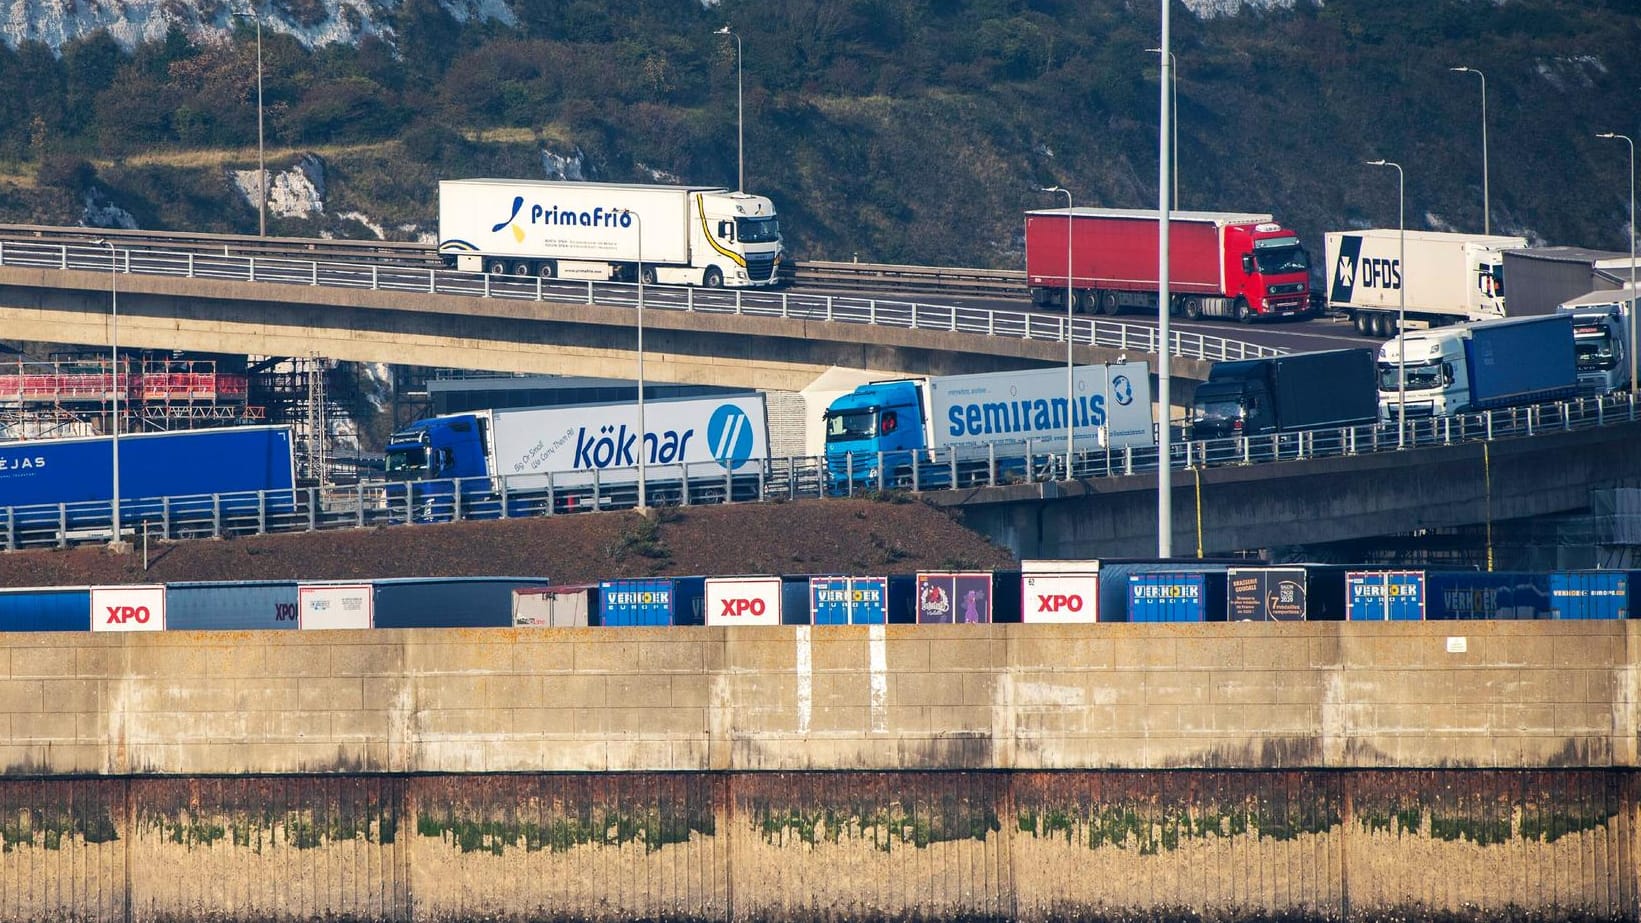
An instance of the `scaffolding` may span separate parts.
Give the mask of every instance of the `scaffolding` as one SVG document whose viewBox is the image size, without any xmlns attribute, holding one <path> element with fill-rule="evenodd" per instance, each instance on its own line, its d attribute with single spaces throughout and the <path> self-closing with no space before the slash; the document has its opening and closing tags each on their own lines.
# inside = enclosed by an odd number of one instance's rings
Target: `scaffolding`
<svg viewBox="0 0 1641 923">
<path fill-rule="evenodd" d="M 115 394 L 119 397 L 120 432 L 136 432 L 191 428 L 260 421 L 263 409 L 248 403 L 248 378 L 244 373 L 220 370 L 215 360 L 120 356 L 117 370 L 108 356 L 65 355 L 35 361 L 20 356 L 0 363 L 0 422 L 6 437 L 24 439 L 98 435 L 111 433 Z"/>
</svg>

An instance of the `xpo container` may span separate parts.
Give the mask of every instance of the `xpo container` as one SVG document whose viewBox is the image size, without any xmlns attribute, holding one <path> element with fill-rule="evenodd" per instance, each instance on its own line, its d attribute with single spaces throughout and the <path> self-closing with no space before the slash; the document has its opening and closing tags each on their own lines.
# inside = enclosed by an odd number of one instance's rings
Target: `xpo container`
<svg viewBox="0 0 1641 923">
<path fill-rule="evenodd" d="M 783 251 L 775 209 L 768 198 L 711 187 L 485 179 L 445 180 L 439 184 L 439 251 L 446 264 L 465 271 L 596 280 L 644 281 L 650 283 L 720 286 L 766 286 L 776 284 Z"/>
<path fill-rule="evenodd" d="M 1296 234 L 1274 222 L 1270 214 L 1173 211 L 1169 217 L 1171 311 L 1190 318 L 1227 317 L 1246 322 L 1256 318 L 1310 314 L 1309 259 Z M 1127 306 L 1155 312 L 1160 295 L 1157 270 L 1160 221 L 1157 211 L 1088 208 L 1034 210 L 1025 215 L 1026 272 L 1032 301 L 1041 308 L 1064 301 L 1068 281 L 1067 256 L 1071 258 L 1070 284 L 1078 310 L 1115 314 Z"/>
<path fill-rule="evenodd" d="M 809 606 L 813 625 L 885 624 L 887 620 L 888 592 L 888 579 L 884 577 L 810 577 L 809 582 Z"/>
<path fill-rule="evenodd" d="M 877 382 L 862 385 L 832 401 L 825 412 L 827 478 L 833 493 L 887 486 L 945 487 L 989 483 L 994 464 L 999 478 L 1018 475 L 1055 453 L 1064 456 L 1069 421 L 1075 452 L 1154 445 L 1155 441 L 1149 372 L 1145 362 L 1130 362 L 1099 366 L 1079 366 L 1070 376 L 1065 368 L 1015 371 Z M 1068 421 L 1068 384 L 1074 393 Z"/>
<path fill-rule="evenodd" d="M 1597 571 L 1557 572 L 1549 574 L 1550 606 L 1550 617 L 1556 619 L 1599 620 L 1632 618 L 1636 613 L 1634 597 L 1641 572 L 1603 570 Z"/>
<path fill-rule="evenodd" d="M 1099 620 L 1099 562 L 1095 560 L 1026 560 L 1021 565 L 1021 621 L 1027 623 L 1092 623 Z"/>
<path fill-rule="evenodd" d="M 0 632 L 69 631 L 86 631 L 91 629 L 91 611 L 90 588 L 85 586 L 66 587 L 0 588 Z"/>
<path fill-rule="evenodd" d="M 710 577 L 705 580 L 704 593 L 707 626 L 734 626 L 743 625 L 776 626 L 781 624 L 782 580 L 778 577 Z"/>
<path fill-rule="evenodd" d="M 90 598 L 92 630 L 100 632 L 164 631 L 166 626 L 165 586 L 159 584 L 145 585 L 96 586 L 90 587 Z"/>
<path fill-rule="evenodd" d="M 187 582 L 167 584 L 165 588 L 166 630 L 269 630 L 296 629 L 298 625 L 298 585 L 296 581 L 243 581 L 239 582 Z"/>
<path fill-rule="evenodd" d="M 1417 621 L 1425 619 L 1425 573 L 1421 571 L 1354 571 L 1346 573 L 1347 615 L 1349 621 L 1364 621 L 1399 620 Z"/>
<path fill-rule="evenodd" d="M 298 584 L 298 627 L 303 630 L 368 629 L 373 627 L 373 587 L 368 583 L 324 582 Z"/>
<path fill-rule="evenodd" d="M 989 623 L 991 619 L 992 576 L 988 573 L 966 572 L 926 572 L 917 574 L 916 593 L 916 617 L 919 624 L 960 623 Z"/>
<path fill-rule="evenodd" d="M 1372 229 L 1325 233 L 1329 303 L 1332 309 L 1349 313 L 1359 334 L 1394 337 L 1399 316 L 1405 317 L 1407 329 L 1419 329 L 1505 316 L 1503 255 L 1506 250 L 1526 246 L 1526 238 L 1435 232 Z"/>
</svg>

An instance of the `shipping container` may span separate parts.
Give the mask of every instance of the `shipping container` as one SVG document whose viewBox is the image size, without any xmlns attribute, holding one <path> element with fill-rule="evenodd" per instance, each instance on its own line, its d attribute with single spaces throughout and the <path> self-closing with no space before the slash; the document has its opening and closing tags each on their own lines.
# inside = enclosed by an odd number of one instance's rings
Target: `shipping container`
<svg viewBox="0 0 1641 923">
<path fill-rule="evenodd" d="M 513 625 L 513 591 L 520 588 L 539 587 L 549 582 L 542 577 L 384 578 L 373 582 L 373 625 L 378 628 L 507 627 Z"/>
<path fill-rule="evenodd" d="M 1433 571 L 1426 574 L 1426 618 L 1433 620 L 1457 620 L 1492 619 L 1513 620 L 1550 618 L 1551 605 L 1548 574 L 1468 571 L 1444 572 Z"/>
<path fill-rule="evenodd" d="M 1099 603 L 1099 576 L 1100 562 L 1096 560 L 1022 560 L 1020 584 L 1021 604 L 1021 621 L 1028 623 L 1092 623 L 1098 621 Z"/>
<path fill-rule="evenodd" d="M 886 624 L 888 610 L 889 580 L 885 577 L 810 577 L 809 582 L 809 609 L 814 625 Z"/>
<path fill-rule="evenodd" d="M 170 583 L 165 586 L 166 630 L 259 630 L 296 629 L 298 625 L 298 583 L 294 581 L 195 582 Z"/>
<path fill-rule="evenodd" d="M 917 574 L 917 621 L 921 624 L 960 623 L 973 624 L 990 622 L 993 590 L 991 572 L 925 572 Z"/>
<path fill-rule="evenodd" d="M 86 586 L 40 587 L 0 589 L 0 632 L 73 631 L 88 631 L 91 627 L 90 588 Z"/>
<path fill-rule="evenodd" d="M 1407 620 L 1416 621 L 1425 619 L 1425 573 L 1421 571 L 1388 571 L 1351 571 L 1346 574 L 1346 591 L 1349 602 L 1348 617 L 1351 621 Z"/>
<path fill-rule="evenodd" d="M 1590 571 L 1555 572 L 1548 575 L 1550 595 L 1550 617 L 1556 619 L 1629 619 L 1635 612 L 1633 597 L 1641 571 L 1598 570 Z"/>
<path fill-rule="evenodd" d="M 598 586 L 598 624 L 615 627 L 660 626 L 687 623 L 677 620 L 679 596 L 678 581 L 669 578 L 602 581 Z"/>
<path fill-rule="evenodd" d="M 512 590 L 512 623 L 514 627 L 584 627 L 590 624 L 591 613 L 596 612 L 599 588 L 593 584 L 521 587 Z"/>
<path fill-rule="evenodd" d="M 298 584 L 298 628 L 304 630 L 368 629 L 373 627 L 373 588 L 370 583 L 350 582 L 318 582 Z"/>
<path fill-rule="evenodd" d="M 1225 611 L 1225 572 L 1179 572 L 1131 574 L 1128 578 L 1128 621 L 1133 622 L 1186 622 L 1219 621 Z"/>
<path fill-rule="evenodd" d="M 1137 574 L 1198 573 L 1211 577 L 1210 581 L 1205 582 L 1211 598 L 1220 600 L 1218 606 L 1207 611 L 1208 620 L 1222 620 L 1224 611 L 1225 575 L 1230 566 L 1252 566 L 1263 562 L 1256 559 L 1237 558 L 1215 559 L 1177 558 L 1173 559 L 1104 559 L 1100 560 L 1099 605 L 1099 621 L 1104 622 L 1130 622 L 1130 577 Z"/>
<path fill-rule="evenodd" d="M 746 576 L 742 577 L 709 577 L 705 579 L 704 598 L 706 612 L 705 619 L 707 626 L 777 626 L 781 624 L 782 580 L 778 577 Z"/>
<path fill-rule="evenodd" d="M 165 586 L 160 584 L 143 585 L 94 586 L 90 588 L 91 627 L 93 631 L 116 632 L 164 631 L 166 627 Z"/>
<path fill-rule="evenodd" d="M 1302 621 L 1307 619 L 1307 601 L 1308 583 L 1306 570 L 1301 567 L 1262 567 L 1258 568 L 1230 568 L 1227 572 L 1227 619 L 1233 621 Z"/>
</svg>

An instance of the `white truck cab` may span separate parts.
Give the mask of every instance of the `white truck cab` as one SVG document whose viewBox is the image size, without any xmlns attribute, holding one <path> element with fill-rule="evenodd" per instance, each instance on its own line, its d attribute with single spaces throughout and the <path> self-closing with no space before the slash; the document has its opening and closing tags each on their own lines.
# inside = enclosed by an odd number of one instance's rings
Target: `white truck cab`
<svg viewBox="0 0 1641 923">
<path fill-rule="evenodd" d="M 1467 332 L 1461 325 L 1411 333 L 1386 341 L 1381 347 L 1378 360 L 1378 388 L 1381 420 L 1394 421 L 1403 395 L 1402 387 L 1404 374 L 1407 419 L 1449 415 L 1465 412 L 1470 404 L 1469 379 L 1465 365 L 1464 339 Z M 1405 349 L 1405 372 L 1403 367 Z"/>
</svg>

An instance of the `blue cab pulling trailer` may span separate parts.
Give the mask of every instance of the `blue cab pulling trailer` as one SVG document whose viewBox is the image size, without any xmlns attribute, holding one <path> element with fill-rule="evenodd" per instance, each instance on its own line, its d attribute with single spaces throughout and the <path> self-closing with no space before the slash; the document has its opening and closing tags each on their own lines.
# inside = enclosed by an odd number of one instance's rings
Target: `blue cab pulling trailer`
<svg viewBox="0 0 1641 923">
<path fill-rule="evenodd" d="M 290 426 L 249 426 L 121 435 L 119 439 L 120 513 L 123 524 L 205 518 L 216 514 L 287 513 L 295 508 L 295 476 L 292 435 Z M 12 524 L 57 524 L 63 516 L 69 529 L 109 525 L 113 492 L 113 439 L 109 435 L 0 443 L 0 511 L 9 508 Z"/>
</svg>

